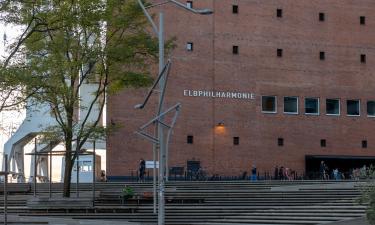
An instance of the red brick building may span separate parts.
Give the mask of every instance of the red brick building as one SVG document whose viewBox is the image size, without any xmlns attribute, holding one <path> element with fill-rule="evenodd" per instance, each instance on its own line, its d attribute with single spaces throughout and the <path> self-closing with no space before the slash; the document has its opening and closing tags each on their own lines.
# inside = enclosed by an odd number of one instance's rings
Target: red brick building
<svg viewBox="0 0 375 225">
<path fill-rule="evenodd" d="M 177 46 L 171 56 L 173 64 L 168 83 L 165 107 L 171 106 L 177 102 L 182 102 L 182 109 L 172 136 L 169 149 L 170 156 L 169 165 L 186 167 L 187 160 L 197 160 L 209 174 L 238 175 L 256 165 L 260 174 L 266 171 L 272 172 L 275 165 L 292 168 L 300 174 L 317 166 L 321 158 L 310 162 L 308 156 L 331 156 L 332 160 L 327 159 L 330 167 L 359 166 L 364 163 L 371 163 L 375 154 L 375 139 L 374 135 L 375 115 L 375 1 L 371 0 L 270 0 L 266 1 L 252 0 L 192 0 L 193 8 L 212 8 L 215 14 L 209 16 L 195 15 L 169 4 L 156 8 L 165 12 L 166 34 L 170 37 L 177 36 Z M 152 145 L 133 133 L 155 115 L 157 100 L 156 95 L 146 110 L 136 110 L 133 106 L 143 101 L 147 89 L 125 90 L 119 95 L 108 97 L 108 120 L 124 127 L 108 138 L 107 159 L 107 173 L 109 177 L 126 176 L 137 170 L 139 157 L 152 161 Z"/>
</svg>

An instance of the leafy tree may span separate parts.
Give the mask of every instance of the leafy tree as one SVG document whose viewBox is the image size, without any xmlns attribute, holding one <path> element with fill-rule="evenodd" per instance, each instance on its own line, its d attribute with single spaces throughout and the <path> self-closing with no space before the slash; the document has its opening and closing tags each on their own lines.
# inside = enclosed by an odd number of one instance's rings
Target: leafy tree
<svg viewBox="0 0 375 225">
<path fill-rule="evenodd" d="M 25 29 L 11 47 L 11 53 L 0 69 L 0 76 L 4 77 L 3 83 L 11 87 L 22 87 L 23 96 L 32 96 L 35 104 L 46 103 L 50 105 L 51 111 L 58 125 L 47 128 L 51 136 L 61 139 L 65 146 L 65 156 L 64 197 L 70 197 L 70 180 L 74 161 L 85 142 L 105 132 L 105 128 L 99 127 L 106 93 L 118 91 L 125 87 L 142 87 L 150 84 L 151 80 L 147 73 L 149 64 L 157 55 L 157 42 L 145 27 L 149 24 L 135 0 L 72 0 L 68 1 L 56 0 L 3 0 L 0 4 L 0 11 L 3 21 L 17 25 L 22 25 Z M 92 94 L 92 101 L 83 103 L 79 96 L 80 88 L 86 83 L 96 83 L 96 89 Z M 78 120 L 77 115 L 77 107 L 85 107 L 87 114 L 82 118 Z M 90 119 L 96 107 L 99 111 L 99 115 L 94 120 Z"/>
</svg>

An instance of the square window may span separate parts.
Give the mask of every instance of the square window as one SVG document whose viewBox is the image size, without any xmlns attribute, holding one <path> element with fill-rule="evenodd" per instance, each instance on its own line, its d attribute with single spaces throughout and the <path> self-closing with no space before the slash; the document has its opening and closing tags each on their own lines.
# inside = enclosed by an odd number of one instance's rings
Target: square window
<svg viewBox="0 0 375 225">
<path fill-rule="evenodd" d="M 370 116 L 375 116 L 375 101 L 367 101 L 367 115 Z"/>
<path fill-rule="evenodd" d="M 325 21 L 325 14 L 321 12 L 320 14 L 319 12 L 319 21 Z"/>
<path fill-rule="evenodd" d="M 365 16 L 360 16 L 360 23 L 361 25 L 365 25 L 366 21 L 366 20 Z"/>
<path fill-rule="evenodd" d="M 233 145 L 239 145 L 239 137 L 233 137 Z"/>
<path fill-rule="evenodd" d="M 239 52 L 239 47 L 237 46 L 233 46 L 232 50 L 233 54 L 236 54 L 236 56 Z"/>
<path fill-rule="evenodd" d="M 191 1 L 187 1 L 186 5 L 188 9 L 189 8 L 193 8 L 193 2 Z"/>
<path fill-rule="evenodd" d="M 366 63 L 366 55 L 365 54 L 361 54 L 360 58 L 361 62 L 362 63 Z"/>
<path fill-rule="evenodd" d="M 188 42 L 186 46 L 186 50 L 189 51 L 193 51 L 193 43 L 192 42 Z"/>
<path fill-rule="evenodd" d="M 326 114 L 329 115 L 340 115 L 340 100 L 338 99 L 326 99 Z"/>
<path fill-rule="evenodd" d="M 322 52 L 321 50 L 320 55 L 320 60 L 325 60 L 325 52 Z"/>
<path fill-rule="evenodd" d="M 280 18 L 282 17 L 282 13 L 283 13 L 282 9 L 277 9 L 277 17 Z"/>
<path fill-rule="evenodd" d="M 298 114 L 298 97 L 284 97 L 284 113 L 291 114 Z"/>
<path fill-rule="evenodd" d="M 305 98 L 305 114 L 315 115 L 319 115 L 319 98 Z"/>
<path fill-rule="evenodd" d="M 282 57 L 283 53 L 283 49 L 277 49 L 277 55 L 278 57 Z"/>
<path fill-rule="evenodd" d="M 239 10 L 238 5 L 232 5 L 232 13 L 234 14 L 238 14 L 239 12 Z"/>
<path fill-rule="evenodd" d="M 193 144 L 193 139 L 195 138 L 191 135 L 188 135 L 187 138 L 187 143 L 189 144 Z"/>
<path fill-rule="evenodd" d="M 347 100 L 347 115 L 350 116 L 359 116 L 360 114 L 360 101 L 358 100 Z"/>
<path fill-rule="evenodd" d="M 367 148 L 367 140 L 362 140 L 362 148 Z"/>
<path fill-rule="evenodd" d="M 284 144 L 284 139 L 282 138 L 278 138 L 278 146 L 283 146 Z"/>
<path fill-rule="evenodd" d="M 326 147 L 326 140 L 325 139 L 321 139 L 320 142 L 321 147 Z"/>
<path fill-rule="evenodd" d="M 262 112 L 267 113 L 276 113 L 276 96 L 262 96 Z"/>
</svg>

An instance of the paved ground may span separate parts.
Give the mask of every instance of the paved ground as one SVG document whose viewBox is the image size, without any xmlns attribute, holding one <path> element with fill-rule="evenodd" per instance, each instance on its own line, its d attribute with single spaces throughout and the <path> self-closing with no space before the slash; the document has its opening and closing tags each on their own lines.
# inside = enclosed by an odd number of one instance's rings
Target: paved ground
<svg viewBox="0 0 375 225">
<path fill-rule="evenodd" d="M 90 220 L 81 220 L 65 219 L 59 218 L 37 217 L 23 217 L 10 215 L 9 217 L 8 215 L 8 223 L 12 225 L 26 225 L 30 224 L 35 225 L 47 225 L 45 224 L 52 225 L 141 225 L 138 223 L 136 223 L 124 221 L 120 221 Z M 0 224 L 4 224 L 4 218 L 1 214 L 0 219 Z"/>
<path fill-rule="evenodd" d="M 327 224 L 326 223 L 323 225 L 369 225 L 369 224 L 364 217 L 362 218 L 348 220 L 337 222 L 335 222 Z"/>
</svg>

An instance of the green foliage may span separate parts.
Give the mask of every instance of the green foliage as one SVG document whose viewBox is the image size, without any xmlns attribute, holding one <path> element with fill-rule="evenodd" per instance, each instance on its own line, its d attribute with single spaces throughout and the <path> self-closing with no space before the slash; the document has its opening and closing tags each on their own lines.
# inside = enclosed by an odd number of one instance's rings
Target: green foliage
<svg viewBox="0 0 375 225">
<path fill-rule="evenodd" d="M 133 188 L 129 186 L 125 186 L 122 190 L 122 196 L 126 199 L 132 198 L 134 195 L 134 190 Z"/>
<path fill-rule="evenodd" d="M 2 22 L 23 26 L 24 30 L 17 40 L 10 45 L 8 58 L 1 62 L 0 73 L 0 87 L 21 87 L 23 96 L 32 96 L 32 104 L 49 104 L 51 108 L 51 113 L 55 118 L 58 125 L 46 128 L 45 141 L 55 141 L 60 138 L 64 142 L 66 150 L 65 156 L 66 160 L 65 175 L 69 177 L 76 155 L 86 141 L 103 137 L 110 129 L 99 126 L 107 92 L 113 93 L 129 87 L 143 87 L 149 85 L 152 81 L 149 75 L 149 66 L 155 61 L 158 51 L 158 43 L 155 37 L 146 29 L 149 23 L 135 0 L 84 0 L 76 1 L 42 0 L 29 1 L 19 0 L 5 0 L 0 2 L 0 13 Z M 79 94 L 81 86 L 86 84 L 96 84 L 96 90 L 92 92 L 93 101 L 83 104 Z M 65 179 L 64 184 L 64 196 L 68 198 L 70 189 L 70 179 Z M 77 107 L 87 110 L 87 115 L 77 120 Z M 98 117 L 93 121 L 89 118 L 94 108 L 98 108 L 100 112 Z M 169 41 L 166 46 L 172 47 L 173 42 Z"/>
</svg>

